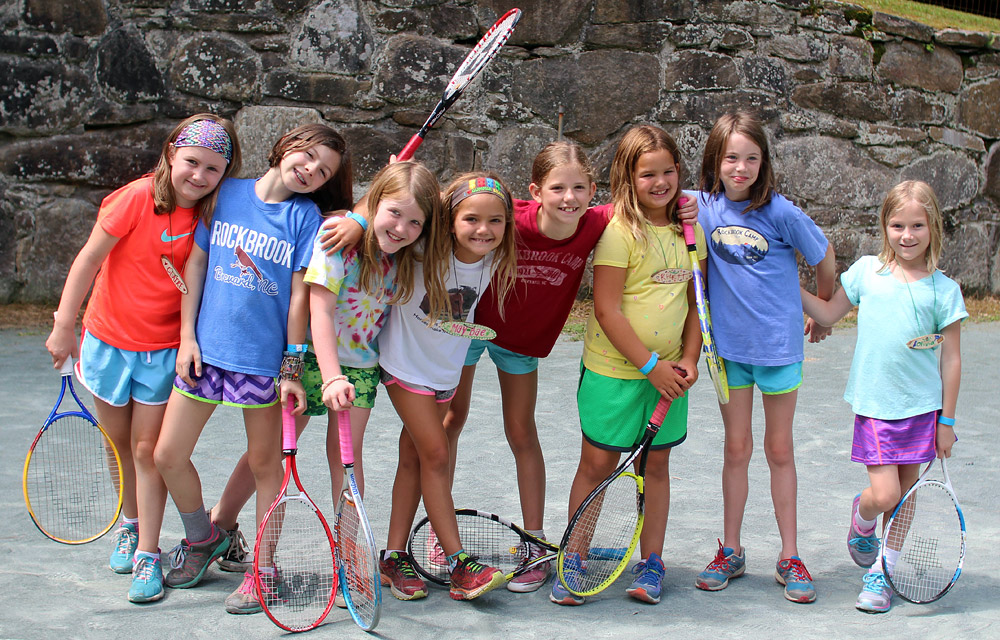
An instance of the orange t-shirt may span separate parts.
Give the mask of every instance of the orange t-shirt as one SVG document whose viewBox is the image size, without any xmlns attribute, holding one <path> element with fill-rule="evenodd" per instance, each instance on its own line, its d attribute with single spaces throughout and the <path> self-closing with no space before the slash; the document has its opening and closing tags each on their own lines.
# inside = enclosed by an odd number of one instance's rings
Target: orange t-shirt
<svg viewBox="0 0 1000 640">
<path fill-rule="evenodd" d="M 129 351 L 147 351 L 179 347 L 181 293 L 173 283 L 161 261 L 161 255 L 168 257 L 181 274 L 193 244 L 193 234 L 197 221 L 196 210 L 177 208 L 170 214 L 155 215 L 152 193 L 152 176 L 145 176 L 113 192 L 103 200 L 97 222 L 105 232 L 119 239 L 103 263 L 97 276 L 83 322 L 87 331 L 107 344 Z"/>
</svg>

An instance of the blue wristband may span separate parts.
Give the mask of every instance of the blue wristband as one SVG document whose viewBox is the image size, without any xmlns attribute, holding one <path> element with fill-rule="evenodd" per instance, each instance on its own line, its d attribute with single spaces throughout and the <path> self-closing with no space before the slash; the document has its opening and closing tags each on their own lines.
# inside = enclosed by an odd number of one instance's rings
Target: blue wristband
<svg viewBox="0 0 1000 640">
<path fill-rule="evenodd" d="M 359 214 L 349 210 L 345 217 L 352 220 L 356 222 L 361 226 L 363 231 L 367 230 L 368 223 L 365 217 Z"/>
<path fill-rule="evenodd" d="M 949 418 L 944 416 L 938 416 L 937 422 L 946 426 L 954 427 L 956 421 L 952 418 Z"/>
<path fill-rule="evenodd" d="M 286 345 L 286 351 L 294 353 L 305 353 L 308 349 L 308 344 L 292 344 L 290 343 Z"/>
<path fill-rule="evenodd" d="M 657 363 L 659 358 L 658 354 L 656 352 L 652 352 L 650 357 L 646 364 L 638 370 L 644 375 L 648 375 L 653 369 Z"/>
</svg>

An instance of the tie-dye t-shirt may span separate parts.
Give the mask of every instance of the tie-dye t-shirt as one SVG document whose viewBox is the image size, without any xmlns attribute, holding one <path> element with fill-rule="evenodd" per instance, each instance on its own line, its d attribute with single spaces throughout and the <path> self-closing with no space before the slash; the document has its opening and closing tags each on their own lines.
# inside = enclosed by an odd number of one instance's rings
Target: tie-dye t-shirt
<svg viewBox="0 0 1000 640">
<path fill-rule="evenodd" d="M 388 310 L 387 302 L 394 292 L 395 265 L 386 264 L 383 276 L 384 291 L 371 293 L 364 290 L 359 281 L 361 269 L 360 256 L 357 250 L 340 251 L 333 256 L 327 256 L 322 249 L 317 234 L 312 258 L 304 278 L 307 283 L 325 286 L 338 297 L 334 317 L 337 335 L 338 357 L 341 365 L 357 368 L 370 368 L 378 365 L 379 357 L 376 337 L 384 325 Z"/>
</svg>

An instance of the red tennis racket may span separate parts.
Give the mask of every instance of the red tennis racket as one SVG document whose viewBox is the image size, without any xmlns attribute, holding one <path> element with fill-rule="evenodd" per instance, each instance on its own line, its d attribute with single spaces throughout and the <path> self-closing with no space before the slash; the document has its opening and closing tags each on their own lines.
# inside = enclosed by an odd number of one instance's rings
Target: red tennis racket
<svg viewBox="0 0 1000 640">
<path fill-rule="evenodd" d="M 421 144 L 428 131 L 456 100 L 503 46 L 509 38 L 521 16 L 521 9 L 513 8 L 505 14 L 489 29 L 463 61 L 447 85 L 441 98 L 424 124 L 397 155 L 397 160 L 402 161 L 410 159 Z"/>
</svg>

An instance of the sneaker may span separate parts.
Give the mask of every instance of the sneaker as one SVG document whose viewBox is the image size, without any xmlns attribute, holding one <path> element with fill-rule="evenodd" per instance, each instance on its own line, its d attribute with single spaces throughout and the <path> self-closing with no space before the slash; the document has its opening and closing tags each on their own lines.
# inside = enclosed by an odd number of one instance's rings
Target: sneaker
<svg viewBox="0 0 1000 640">
<path fill-rule="evenodd" d="M 727 587 L 730 579 L 734 579 L 743 575 L 746 567 L 745 547 L 742 554 L 737 555 L 734 550 L 728 547 L 724 547 L 719 539 L 719 548 L 713 561 L 696 577 L 695 586 L 701 590 L 717 591 Z"/>
<path fill-rule="evenodd" d="M 237 523 L 232 530 L 225 530 L 230 539 L 229 547 L 225 554 L 218 559 L 219 568 L 223 571 L 230 572 L 245 572 L 251 569 L 250 549 L 246 540 Z"/>
<path fill-rule="evenodd" d="M 852 504 L 850 525 L 847 542 L 848 549 L 851 557 L 858 566 L 865 567 L 871 567 L 878 555 L 880 544 L 874 527 L 867 535 L 860 531 L 855 523 L 855 517 L 860 499 L 860 493 L 854 499 Z"/>
<path fill-rule="evenodd" d="M 262 611 L 262 607 L 257 597 L 254 582 L 253 573 L 249 570 L 244 573 L 243 581 L 237 589 L 225 599 L 225 609 L 228 613 L 235 614 L 254 614 Z"/>
<path fill-rule="evenodd" d="M 784 597 L 792 602 L 803 603 L 810 603 L 816 600 L 816 595 L 811 576 L 802 562 L 796 555 L 791 558 L 779 561 L 776 566 L 775 577 L 776 581 L 784 586 Z"/>
<path fill-rule="evenodd" d="M 648 559 L 639 563 L 633 568 L 632 572 L 636 577 L 626 592 L 632 598 L 652 604 L 659 604 L 662 585 L 662 581 L 665 571 L 664 565 L 659 555 L 651 552 Z"/>
<path fill-rule="evenodd" d="M 136 560 L 132 569 L 133 579 L 128 594 L 128 601 L 135 603 L 144 603 L 156 601 L 162 599 L 164 595 L 163 578 L 160 558 L 143 555 Z"/>
<path fill-rule="evenodd" d="M 463 552 L 458 556 L 457 563 L 450 576 L 450 595 L 453 600 L 472 600 L 501 585 L 506 581 L 504 574 L 498 569 L 482 564 L 474 558 Z"/>
<path fill-rule="evenodd" d="M 393 596 L 400 600 L 412 600 L 427 597 L 427 584 L 419 577 L 414 568 L 411 556 L 404 552 L 392 551 L 387 559 L 382 559 L 385 553 L 380 553 L 379 567 L 381 578 L 381 584 L 390 586 Z"/>
<path fill-rule="evenodd" d="M 585 603 L 585 598 L 574 594 L 568 590 L 557 576 L 553 582 L 553 586 L 550 595 L 550 601 L 554 603 L 566 606 L 578 606 Z M 581 575 L 583 574 L 582 562 L 579 553 L 567 553 L 565 557 L 563 571 L 563 577 L 568 583 L 576 588 L 579 584 Z"/>
<path fill-rule="evenodd" d="M 338 584 L 335 596 L 334 603 L 338 608 L 345 609 L 347 608 L 347 604 L 343 594 L 342 586 Z"/>
<path fill-rule="evenodd" d="M 188 588 L 196 586 L 201 580 L 212 562 L 226 553 L 230 544 L 230 540 L 226 532 L 213 524 L 212 529 L 212 535 L 204 542 L 193 544 L 184 539 L 172 553 L 171 568 L 166 577 L 166 585 L 172 588 Z"/>
<path fill-rule="evenodd" d="M 521 593 L 526 593 L 535 591 L 541 587 L 548 579 L 551 571 L 551 562 L 545 562 L 537 565 L 524 573 L 513 578 L 507 585 L 507 589 L 512 592 Z M 546 555 L 546 550 L 540 547 L 529 543 L 529 552 L 527 562 Z"/>
<path fill-rule="evenodd" d="M 427 555 L 432 566 L 441 567 L 448 567 L 447 555 L 444 552 L 433 528 L 431 528 L 426 542 L 427 548 Z"/>
<path fill-rule="evenodd" d="M 109 566 L 115 573 L 125 574 L 133 572 L 134 556 L 138 542 L 137 524 L 131 523 L 123 523 L 115 532 L 113 540 L 113 548 L 110 555 Z"/>
<path fill-rule="evenodd" d="M 864 585 L 856 601 L 856 608 L 862 611 L 870 613 L 883 613 L 889 611 L 892 605 L 892 592 L 883 573 L 877 572 L 875 573 L 868 573 L 863 576 Z"/>
</svg>

